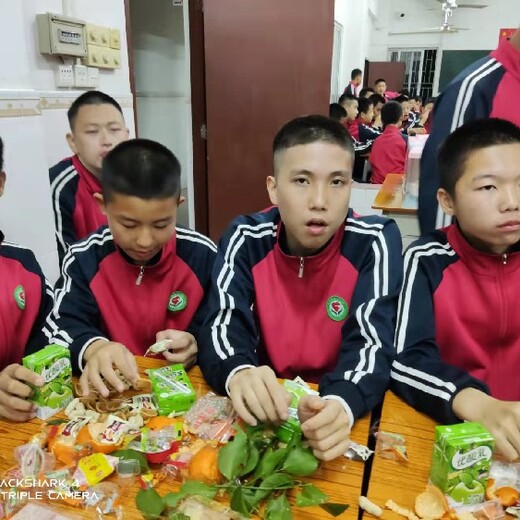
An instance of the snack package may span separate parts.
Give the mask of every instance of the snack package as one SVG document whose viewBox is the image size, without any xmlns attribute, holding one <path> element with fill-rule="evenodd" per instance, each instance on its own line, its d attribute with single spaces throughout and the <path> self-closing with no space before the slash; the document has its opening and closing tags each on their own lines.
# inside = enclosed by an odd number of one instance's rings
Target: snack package
<svg viewBox="0 0 520 520">
<path fill-rule="evenodd" d="M 67 406 L 73 400 L 72 373 L 69 350 L 62 346 L 53 344 L 48 346 L 41 350 L 25 357 L 22 360 L 23 366 L 43 376 L 45 382 L 42 387 L 35 387 L 31 400 L 37 405 L 36 410 L 36 416 L 41 419 L 46 419 L 54 415 Z"/>
<path fill-rule="evenodd" d="M 180 414 L 188 410 L 195 401 L 196 395 L 190 380 L 182 364 L 176 364 L 159 368 L 146 370 L 152 384 L 152 390 L 154 397 L 155 404 L 160 415 Z"/>
<path fill-rule="evenodd" d="M 374 433 L 376 440 L 376 453 L 381 457 L 387 459 L 396 460 L 401 462 L 405 462 L 408 460 L 406 446 L 406 441 L 403 435 L 382 431 L 378 431 Z"/>
<path fill-rule="evenodd" d="M 481 503 L 471 505 L 457 506 L 454 510 L 458 518 L 464 518 L 465 514 L 470 514 L 478 520 L 496 520 L 505 517 L 504 509 L 498 500 L 492 500 Z"/>
<path fill-rule="evenodd" d="M 211 392 L 198 399 L 188 412 L 184 415 L 184 422 L 189 432 L 204 440 L 215 440 L 222 443 L 227 442 L 234 433 L 233 425 L 237 418 L 237 414 L 233 408 L 230 398 L 218 396 Z"/>
<path fill-rule="evenodd" d="M 34 519 L 42 520 L 78 520 L 81 518 L 74 514 L 70 514 L 69 512 L 65 513 L 54 508 L 37 502 L 30 502 L 17 512 L 12 518 L 12 520 L 36 520 Z"/>
<path fill-rule="evenodd" d="M 118 458 L 100 453 L 95 453 L 95 454 L 85 457 L 79 460 L 77 468 L 73 475 L 73 479 L 77 481 L 77 486 L 81 488 L 92 486 L 99 483 L 113 472 L 118 461 Z"/>
<path fill-rule="evenodd" d="M 289 442 L 294 433 L 301 434 L 301 427 L 297 412 L 300 399 L 305 395 L 319 395 L 319 393 L 308 386 L 301 378 L 298 377 L 293 380 L 284 379 L 283 386 L 291 393 L 292 397 L 289 407 L 289 418 L 279 426 L 276 432 L 277 437 L 283 442 Z"/>
<path fill-rule="evenodd" d="M 492 458 L 495 441 L 489 432 L 480 423 L 469 422 L 446 426 L 436 426 L 435 431 L 435 441 L 433 449 L 430 476 L 431 482 L 439 488 L 454 502 L 465 504 L 475 504 L 483 501 Z"/>
<path fill-rule="evenodd" d="M 84 501 L 83 505 L 88 512 L 92 512 L 96 518 L 100 519 L 105 517 L 105 515 L 110 515 L 110 517 L 119 520 L 123 519 L 123 510 L 120 504 L 120 491 L 117 485 L 109 482 L 104 482 L 90 488 Z"/>
<path fill-rule="evenodd" d="M 488 500 L 498 500 L 504 508 L 518 508 L 520 505 L 520 463 L 511 463 L 500 461 L 493 461 L 490 469 L 488 482 L 486 486 L 485 497 Z M 516 510 L 512 510 L 511 514 L 518 516 Z"/>
</svg>

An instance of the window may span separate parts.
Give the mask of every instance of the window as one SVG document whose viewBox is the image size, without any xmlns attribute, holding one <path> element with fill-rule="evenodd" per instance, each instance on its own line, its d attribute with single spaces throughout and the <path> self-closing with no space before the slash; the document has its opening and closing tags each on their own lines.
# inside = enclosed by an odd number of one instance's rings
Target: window
<svg viewBox="0 0 520 520">
<path fill-rule="evenodd" d="M 435 75 L 435 69 L 437 53 L 437 49 L 389 49 L 390 61 L 396 62 L 397 61 L 405 63 L 405 71 L 404 88 L 408 89 L 411 95 L 419 95 L 424 99 L 433 96 L 433 87 Z"/>
<path fill-rule="evenodd" d="M 333 50 L 332 57 L 332 65 L 331 88 L 331 94 L 330 103 L 337 102 L 337 101 L 342 91 L 340 93 L 339 75 L 341 60 L 342 39 L 343 31 L 343 26 L 338 22 L 334 22 Z"/>
</svg>

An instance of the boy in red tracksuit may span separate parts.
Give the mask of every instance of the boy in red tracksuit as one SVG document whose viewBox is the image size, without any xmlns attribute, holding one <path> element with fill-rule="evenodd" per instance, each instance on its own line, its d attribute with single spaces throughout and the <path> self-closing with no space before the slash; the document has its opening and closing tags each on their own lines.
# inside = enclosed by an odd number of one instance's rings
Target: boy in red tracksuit
<svg viewBox="0 0 520 520">
<path fill-rule="evenodd" d="M 424 236 L 410 246 L 404 256 L 404 280 L 399 302 L 396 335 L 397 356 L 392 368 L 392 388 L 412 406 L 441 422 L 451 423 L 466 420 L 481 422 L 494 436 L 498 450 L 510 460 L 520 457 L 520 387 L 518 383 L 518 368 L 520 364 L 520 307 L 518 303 L 520 282 L 520 129 L 508 121 L 492 118 L 466 123 L 449 136 L 439 151 L 438 160 L 441 176 L 438 200 L 445 213 L 456 218 L 457 223 Z"/>
<path fill-rule="evenodd" d="M 168 361 L 190 366 L 195 362 L 197 351 L 196 337 L 202 316 L 198 310 L 208 284 L 216 250 L 212 241 L 197 232 L 176 227 L 177 207 L 183 200 L 180 196 L 180 165 L 173 153 L 158 143 L 143 139 L 137 139 L 118 144 L 104 159 L 102 173 L 102 194 L 94 195 L 108 221 L 108 227 L 104 226 L 70 248 L 63 262 L 61 277 L 56 286 L 54 314 L 59 330 L 54 340 L 70 347 L 73 370 L 82 372 L 80 380 L 83 392 L 88 393 L 89 383 L 106 396 L 108 392 L 101 375 L 117 389 L 123 389 L 122 382 L 113 369 L 114 364 L 129 381 L 135 381 L 138 375 L 134 355 L 143 355 L 150 345 L 161 340 L 170 340 L 170 347 L 163 355 Z"/>
<path fill-rule="evenodd" d="M 33 403 L 27 400 L 32 392 L 30 385 L 41 386 L 44 382 L 41 376 L 20 365 L 21 360 L 24 355 L 37 351 L 50 343 L 51 333 L 55 324 L 47 317 L 52 308 L 52 292 L 34 255 L 30 250 L 4 240 L 4 235 L 0 230 L 0 417 L 11 420 L 24 421 L 34 417 Z M 6 177 L 3 167 L 3 142 L 0 138 L 0 197 L 3 193 Z"/>
<path fill-rule="evenodd" d="M 381 111 L 381 116 L 384 129 L 381 135 L 377 138 L 373 144 L 369 160 L 372 166 L 372 173 L 371 182 L 374 184 L 382 184 L 388 173 L 404 173 L 407 149 L 407 137 L 400 131 L 403 112 L 402 105 L 395 101 L 386 102 Z"/>
<path fill-rule="evenodd" d="M 354 152 L 351 138 L 341 123 L 322 116 L 306 116 L 289 122 L 279 131 L 273 142 L 274 175 L 267 178 L 267 187 L 273 206 L 262 212 L 241 216 L 233 221 L 221 239 L 213 273 L 206 314 L 199 341 L 199 364 L 208 383 L 218 392 L 228 392 L 239 415 L 250 424 L 266 420 L 274 422 L 287 418 L 288 408 L 287 395 L 275 377 L 292 378 L 299 375 L 307 381 L 319 382 L 320 396 L 302 400 L 299 411 L 303 431 L 318 458 L 328 460 L 343 454 L 348 444 L 348 435 L 353 422 L 380 402 L 386 389 L 394 351 L 393 342 L 396 297 L 400 288 L 401 238 L 395 222 L 379 216 L 358 217 L 349 208 Z"/>
<path fill-rule="evenodd" d="M 113 98 L 102 92 L 96 91 L 89 91 L 78 97 L 67 112 L 71 132 L 67 134 L 68 144 L 75 155 L 60 162 L 49 170 L 53 208 L 55 220 L 57 246 L 59 259 L 61 264 L 69 246 L 77 241 L 82 239 L 106 223 L 106 218 L 101 212 L 93 196 L 101 191 L 100 178 L 102 162 L 107 153 L 119 143 L 128 139 L 129 134 L 124 121 L 121 107 Z"/>
</svg>

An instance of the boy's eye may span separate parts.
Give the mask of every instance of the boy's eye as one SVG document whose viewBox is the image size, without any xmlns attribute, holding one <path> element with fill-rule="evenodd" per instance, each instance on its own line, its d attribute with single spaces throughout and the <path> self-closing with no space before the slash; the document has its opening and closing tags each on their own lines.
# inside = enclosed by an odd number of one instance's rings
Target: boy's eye
<svg viewBox="0 0 520 520">
<path fill-rule="evenodd" d="M 342 179 L 335 179 L 331 181 L 334 186 L 341 186 L 345 184 L 345 181 Z"/>
<path fill-rule="evenodd" d="M 308 184 L 308 182 L 306 178 L 295 178 L 294 181 L 296 183 L 302 185 L 304 184 Z"/>
<path fill-rule="evenodd" d="M 121 131 L 121 128 L 117 127 L 113 127 L 109 128 L 109 131 L 112 132 L 117 132 Z"/>
<path fill-rule="evenodd" d="M 99 132 L 96 130 L 87 130 L 86 133 L 89 134 L 95 134 Z"/>
<path fill-rule="evenodd" d="M 489 191 L 496 188 L 495 187 L 494 185 L 486 185 L 478 188 L 481 191 Z"/>
<path fill-rule="evenodd" d="M 167 225 L 169 224 L 157 224 L 159 225 L 154 225 L 154 228 L 159 229 L 164 229 L 169 226 Z"/>
<path fill-rule="evenodd" d="M 137 226 L 134 224 L 122 224 L 122 226 L 126 229 L 135 229 Z"/>
</svg>

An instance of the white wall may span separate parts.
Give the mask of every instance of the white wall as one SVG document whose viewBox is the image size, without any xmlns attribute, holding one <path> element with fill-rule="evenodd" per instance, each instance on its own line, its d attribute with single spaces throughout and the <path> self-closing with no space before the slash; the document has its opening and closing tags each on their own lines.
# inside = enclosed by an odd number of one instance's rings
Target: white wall
<svg viewBox="0 0 520 520">
<path fill-rule="evenodd" d="M 6 191 L 0 202 L 0 227 L 9 240 L 21 243 L 33 249 L 47 277 L 53 282 L 57 277 L 58 271 L 53 219 L 48 178 L 48 168 L 64 157 L 71 154 L 65 140 L 67 129 L 66 112 L 71 102 L 82 92 L 63 89 L 57 90 L 54 85 L 54 68 L 58 62 L 55 58 L 40 55 L 37 50 L 35 15 L 43 12 L 62 13 L 65 5 L 68 14 L 91 23 L 119 28 L 121 32 L 121 68 L 114 71 L 101 71 L 99 89 L 115 97 L 122 105 L 127 125 L 134 136 L 132 100 L 129 83 L 124 10 L 124 0 L 0 0 L 0 47 L 3 51 L 0 72 L 0 134 L 5 144 L 5 168 L 8 177 Z"/>
<path fill-rule="evenodd" d="M 193 221 L 193 195 L 189 189 L 193 175 L 191 129 L 191 91 L 190 87 L 188 31 L 188 2 L 184 2 L 184 6 L 173 6 L 172 0 L 155 0 L 151 3 L 140 0 L 132 0 L 130 4 L 131 8 L 132 41 L 134 52 L 135 73 L 139 136 L 159 141 L 173 151 L 181 163 L 181 181 L 184 195 L 188 200 L 179 213 L 179 224 L 186 225 Z M 188 213 L 192 214 L 191 221 Z"/>
</svg>

